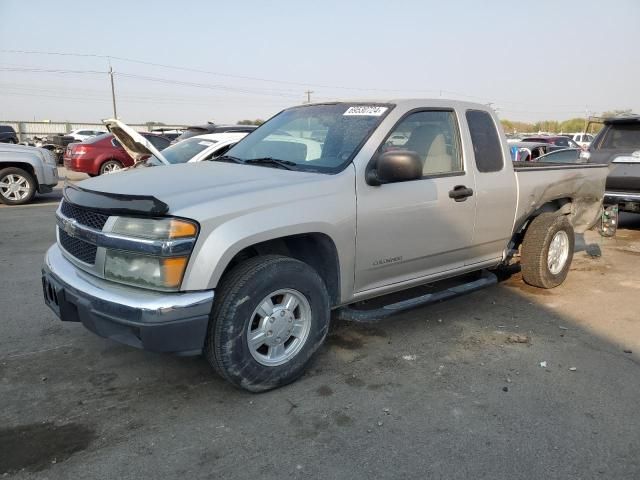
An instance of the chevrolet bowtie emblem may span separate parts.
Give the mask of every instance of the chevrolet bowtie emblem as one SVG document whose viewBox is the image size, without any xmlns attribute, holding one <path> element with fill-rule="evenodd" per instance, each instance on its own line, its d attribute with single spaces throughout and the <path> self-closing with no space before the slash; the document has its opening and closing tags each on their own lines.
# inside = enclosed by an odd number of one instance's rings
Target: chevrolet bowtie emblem
<svg viewBox="0 0 640 480">
<path fill-rule="evenodd" d="M 77 227 L 77 221 L 74 219 L 64 219 L 63 222 L 63 229 L 68 235 L 72 236 L 76 233 Z"/>
</svg>

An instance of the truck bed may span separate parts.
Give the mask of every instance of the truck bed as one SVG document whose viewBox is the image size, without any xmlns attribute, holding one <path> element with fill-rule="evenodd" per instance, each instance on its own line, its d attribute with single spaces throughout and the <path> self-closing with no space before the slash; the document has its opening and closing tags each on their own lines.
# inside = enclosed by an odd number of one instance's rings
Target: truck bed
<svg viewBox="0 0 640 480">
<path fill-rule="evenodd" d="M 592 227 L 599 217 L 604 191 L 604 180 L 610 171 L 606 164 L 563 164 L 528 162 L 513 162 L 518 194 L 518 202 L 516 212 L 515 228 L 518 229 L 529 216 L 533 212 L 549 201 L 567 198 L 567 192 L 573 192 L 571 196 L 572 206 L 570 218 L 576 232 L 581 233 Z"/>
</svg>

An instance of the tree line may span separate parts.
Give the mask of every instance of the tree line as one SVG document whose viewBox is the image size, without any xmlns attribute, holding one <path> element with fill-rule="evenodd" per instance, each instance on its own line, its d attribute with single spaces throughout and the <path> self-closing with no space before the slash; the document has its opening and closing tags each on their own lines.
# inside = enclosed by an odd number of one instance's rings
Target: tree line
<svg viewBox="0 0 640 480">
<path fill-rule="evenodd" d="M 550 120 L 545 120 L 532 123 L 518 121 L 514 121 L 506 119 L 500 121 L 506 133 L 540 132 L 561 133 L 572 133 L 583 132 L 587 126 L 588 120 L 584 118 L 573 118 L 564 121 Z M 598 116 L 601 118 L 608 118 L 623 114 L 629 114 L 633 111 L 630 108 L 625 110 L 614 110 L 605 112 Z M 598 133 L 602 127 L 602 124 L 594 123 L 589 124 L 589 133 Z"/>
</svg>

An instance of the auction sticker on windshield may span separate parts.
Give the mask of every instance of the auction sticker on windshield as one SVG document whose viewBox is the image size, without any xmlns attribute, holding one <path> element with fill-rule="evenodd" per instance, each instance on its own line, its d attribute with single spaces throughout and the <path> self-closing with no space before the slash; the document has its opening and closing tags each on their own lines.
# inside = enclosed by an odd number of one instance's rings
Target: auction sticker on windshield
<svg viewBox="0 0 640 480">
<path fill-rule="evenodd" d="M 198 142 L 199 145 L 208 146 L 215 145 L 213 144 L 217 142 L 207 141 L 202 141 Z"/>
<path fill-rule="evenodd" d="M 389 107 L 375 106 L 353 106 L 345 111 L 344 116 L 381 116 Z"/>
</svg>

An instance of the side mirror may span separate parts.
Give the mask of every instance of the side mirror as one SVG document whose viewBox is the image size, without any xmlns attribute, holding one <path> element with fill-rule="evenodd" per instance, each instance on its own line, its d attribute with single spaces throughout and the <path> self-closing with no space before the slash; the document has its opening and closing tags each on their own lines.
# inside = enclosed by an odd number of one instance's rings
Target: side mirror
<svg viewBox="0 0 640 480">
<path fill-rule="evenodd" d="M 421 159 L 416 152 L 407 150 L 394 150 L 382 154 L 378 156 L 375 168 L 370 171 L 367 176 L 367 182 L 371 185 L 376 186 L 385 183 L 391 183 L 415 180 L 422 178 L 423 172 L 423 164 Z"/>
</svg>

